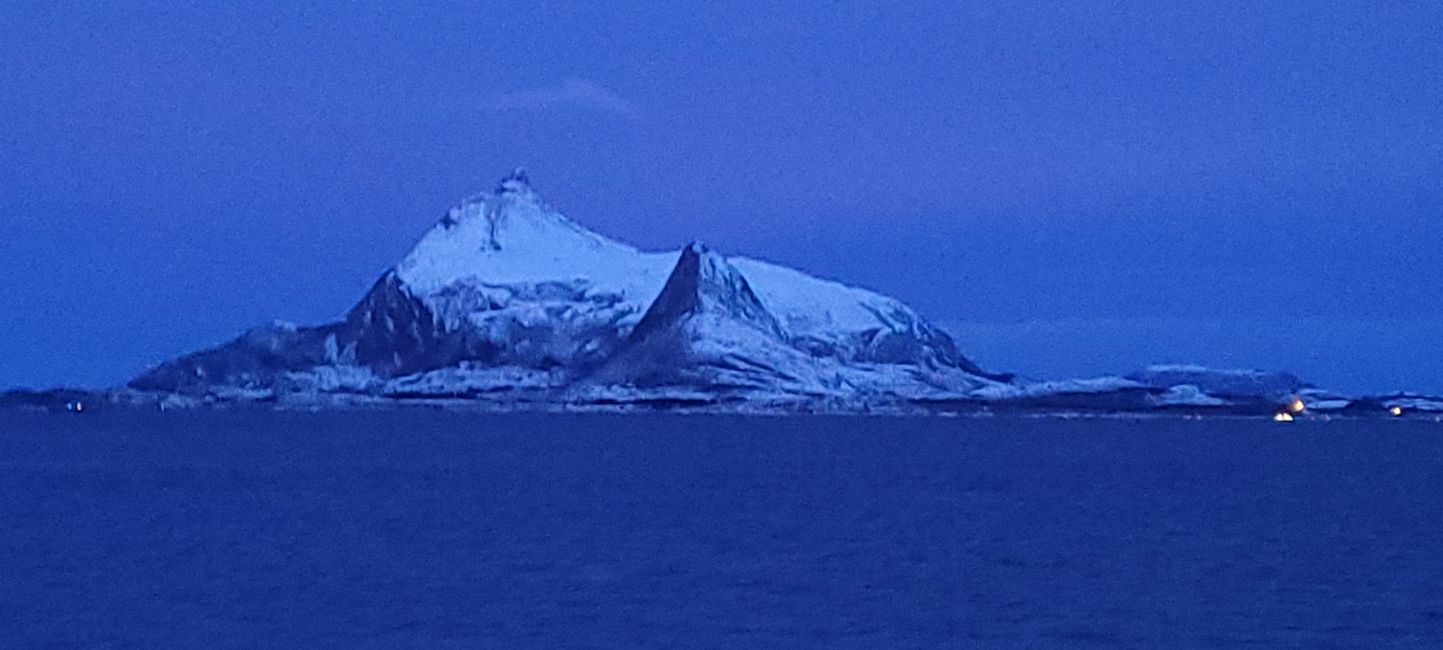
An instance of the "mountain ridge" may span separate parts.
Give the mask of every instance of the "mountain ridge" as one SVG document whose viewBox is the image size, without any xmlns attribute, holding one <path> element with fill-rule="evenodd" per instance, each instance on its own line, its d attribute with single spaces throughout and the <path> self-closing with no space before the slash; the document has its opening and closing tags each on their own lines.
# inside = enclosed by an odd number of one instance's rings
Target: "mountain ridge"
<svg viewBox="0 0 1443 650">
<path fill-rule="evenodd" d="M 693 242 L 676 253 L 646 252 L 587 230 L 545 202 L 519 169 L 491 190 L 457 202 L 338 322 L 306 327 L 261 326 L 230 342 L 161 364 L 130 382 L 132 389 L 191 394 L 289 392 L 345 392 L 406 395 L 511 394 L 521 390 L 561 391 L 529 398 L 567 400 L 599 388 L 610 396 L 640 388 L 719 394 L 745 389 L 750 400 L 903 399 L 940 392 L 960 394 L 1009 379 L 983 371 L 962 354 L 948 335 L 905 305 L 887 297 L 761 261 L 726 257 Z M 672 341 L 662 345 L 659 333 L 670 329 Z"/>
</svg>

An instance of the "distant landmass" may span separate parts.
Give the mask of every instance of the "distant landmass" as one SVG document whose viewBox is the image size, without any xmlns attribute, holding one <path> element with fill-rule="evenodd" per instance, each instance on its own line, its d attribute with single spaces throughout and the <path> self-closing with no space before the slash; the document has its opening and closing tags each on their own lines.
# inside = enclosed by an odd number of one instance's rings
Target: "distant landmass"
<svg viewBox="0 0 1443 650">
<path fill-rule="evenodd" d="M 251 330 L 229 343 L 167 362 L 135 378 L 126 388 L 87 397 L 103 404 L 182 406 L 262 404 L 321 407 L 435 404 L 506 410 L 607 409 L 683 409 L 736 412 L 942 412 L 1023 411 L 1287 414 L 1305 410 L 1363 414 L 1443 413 L 1443 400 L 1404 394 L 1383 398 L 1353 398 L 1327 392 L 1287 373 L 1213 370 L 1186 366 L 1155 367 L 1122 377 L 1040 382 L 984 370 L 965 356 L 949 335 L 898 300 L 762 261 L 722 255 L 697 242 L 675 252 L 645 252 L 585 229 L 547 204 L 518 169 L 493 190 L 459 202 L 338 322 L 314 326 L 276 323 Z M 0 401 L 51 408 L 62 402 L 73 411 L 83 393 L 10 393 Z"/>
</svg>

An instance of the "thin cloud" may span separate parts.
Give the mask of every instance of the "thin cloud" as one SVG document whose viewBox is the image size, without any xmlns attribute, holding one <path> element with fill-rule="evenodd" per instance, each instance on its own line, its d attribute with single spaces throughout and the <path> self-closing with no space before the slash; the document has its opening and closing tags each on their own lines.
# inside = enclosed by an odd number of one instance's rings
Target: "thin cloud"
<svg viewBox="0 0 1443 650">
<path fill-rule="evenodd" d="M 482 110 L 509 111 L 541 111 L 562 108 L 578 108 L 605 112 L 627 117 L 635 117 L 639 111 L 634 104 L 616 93 L 592 81 L 584 79 L 569 79 L 559 84 L 494 95 L 481 101 Z"/>
</svg>

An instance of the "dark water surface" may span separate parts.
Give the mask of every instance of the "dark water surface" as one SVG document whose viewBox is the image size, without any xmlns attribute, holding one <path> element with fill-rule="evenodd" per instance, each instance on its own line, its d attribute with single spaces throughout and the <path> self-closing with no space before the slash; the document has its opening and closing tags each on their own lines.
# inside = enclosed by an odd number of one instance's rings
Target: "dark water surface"
<svg viewBox="0 0 1443 650">
<path fill-rule="evenodd" d="M 231 413 L 51 415 L 0 413 L 0 646 L 7 647 L 1167 647 L 1443 648 L 1443 425 L 1405 422 L 1075 421 L 1015 419 L 768 418 L 625 416 L 499 416 L 419 412 L 321 414 Z"/>
</svg>

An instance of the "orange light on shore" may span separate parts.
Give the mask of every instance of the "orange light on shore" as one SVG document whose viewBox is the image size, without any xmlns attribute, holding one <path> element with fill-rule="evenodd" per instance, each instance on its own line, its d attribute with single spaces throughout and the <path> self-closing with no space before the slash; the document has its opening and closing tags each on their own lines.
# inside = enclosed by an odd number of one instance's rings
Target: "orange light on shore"
<svg viewBox="0 0 1443 650">
<path fill-rule="evenodd" d="M 1403 415 L 1403 410 L 1401 406 L 1394 405 L 1388 409 L 1389 413 L 1394 417 L 1399 417 Z"/>
<path fill-rule="evenodd" d="M 1293 414 L 1297 414 L 1301 413 L 1306 409 L 1306 405 L 1301 398 L 1294 397 L 1288 405 L 1288 410 Z"/>
</svg>

